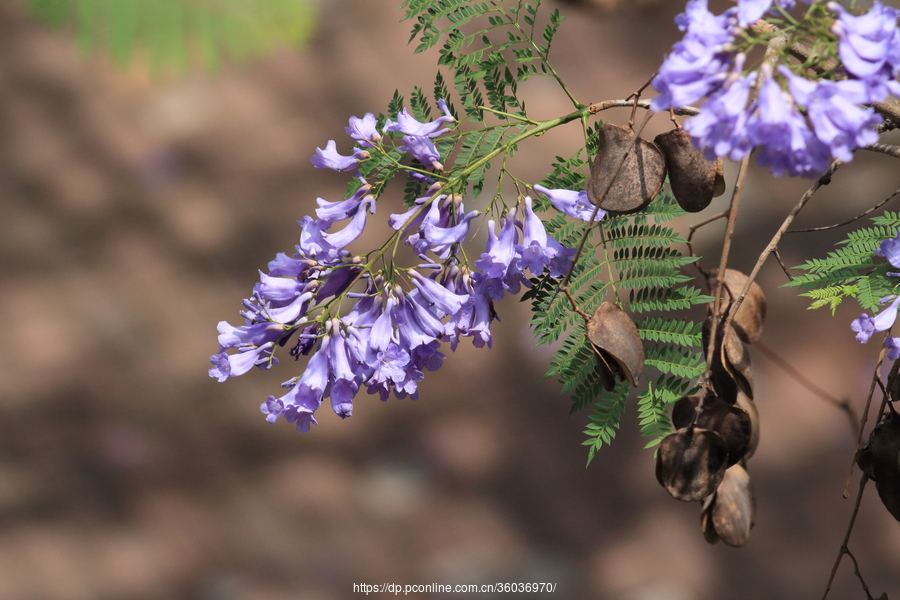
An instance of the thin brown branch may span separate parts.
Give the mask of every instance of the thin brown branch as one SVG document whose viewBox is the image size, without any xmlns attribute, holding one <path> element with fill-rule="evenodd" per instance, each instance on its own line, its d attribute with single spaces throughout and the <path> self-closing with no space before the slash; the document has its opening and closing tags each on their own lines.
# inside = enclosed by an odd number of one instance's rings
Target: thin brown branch
<svg viewBox="0 0 900 600">
<path fill-rule="evenodd" d="M 749 165 L 750 155 L 748 154 L 742 159 L 728 212 L 728 218 L 725 233 L 723 238 L 722 253 L 720 258 L 716 289 L 713 307 L 713 315 L 708 346 L 706 354 L 707 360 L 707 371 L 704 376 L 704 380 L 708 380 L 710 367 L 712 365 L 718 327 L 720 319 L 723 296 L 725 276 L 721 275 L 726 270 L 740 199 Z M 727 321 L 723 326 L 723 330 L 727 325 Z"/>
<path fill-rule="evenodd" d="M 841 560 L 845 554 L 849 554 L 849 550 L 847 546 L 859 509 L 863 494 L 868 478 L 865 474 L 863 474 L 860 483 L 859 489 L 848 526 L 837 556 L 826 585 L 822 600 L 826 598 L 836 575 Z M 866 593 L 868 594 L 868 590 L 866 587 Z M 871 600 L 871 595 L 867 597 Z"/>
<path fill-rule="evenodd" d="M 704 220 L 689 227 L 689 234 L 686 242 L 688 247 L 689 256 L 694 257 L 695 255 L 693 250 L 692 239 L 695 233 L 698 229 L 715 221 L 721 218 L 727 217 L 729 215 L 729 211 L 727 210 Z M 695 264 L 705 276 L 707 271 L 695 263 Z"/>
<path fill-rule="evenodd" d="M 799 213 L 810 200 L 818 189 L 829 182 L 833 174 L 843 163 L 837 159 L 830 167 L 804 194 L 783 222 L 759 257 L 738 297 L 734 299 L 724 322 L 724 327 L 728 326 L 731 322 L 763 265 L 770 255 L 776 248 L 787 229 Z"/>
<path fill-rule="evenodd" d="M 854 572 L 858 579 L 859 579 L 868 600 L 875 600 L 871 594 L 869 589 L 864 580 L 860 571 L 858 563 L 854 555 L 849 549 L 849 547 L 845 547 L 845 554 L 850 557 L 854 565 Z"/>
<path fill-rule="evenodd" d="M 785 233 L 813 232 L 826 230 L 836 228 L 847 225 L 873 212 L 900 194 L 900 189 L 897 189 L 889 196 L 874 206 L 868 209 L 862 213 L 843 222 L 831 225 L 811 228 L 789 230 Z"/>
<path fill-rule="evenodd" d="M 862 147 L 861 149 L 883 154 L 896 158 L 900 158 L 900 146 L 880 143 L 877 143 Z"/>
<path fill-rule="evenodd" d="M 884 345 L 884 340 L 891 334 L 889 329 L 883 338 L 880 351 L 873 375 L 872 382 L 866 400 L 861 417 L 859 427 L 857 434 L 857 440 L 853 454 L 847 481 L 843 495 L 845 498 L 849 497 L 850 490 L 856 457 L 862 445 L 862 439 L 866 424 L 873 394 L 875 389 L 880 382 L 880 372 L 883 361 L 887 353 L 887 349 Z M 887 395 L 885 394 L 879 412 L 879 416 L 883 412 L 887 399 Z"/>
<path fill-rule="evenodd" d="M 629 97 L 628 99 L 610 100 L 594 104 L 588 105 L 588 112 L 592 115 L 613 108 L 631 108 L 635 106 L 646 110 L 650 110 L 650 100 L 641 100 L 636 102 Z M 700 108 L 689 106 L 672 109 L 676 115 L 687 116 L 694 116 L 700 113 Z"/>
<path fill-rule="evenodd" d="M 774 255 L 779 265 L 787 277 L 790 282 L 794 279 L 790 274 L 788 269 L 782 259 L 779 251 L 776 247 L 773 251 L 773 255 Z"/>
<path fill-rule="evenodd" d="M 748 153 L 741 161 L 728 212 L 728 219 L 724 236 L 718 271 L 717 284 L 714 297 L 712 318 L 711 323 L 708 346 L 706 350 L 707 367 L 702 379 L 705 383 L 709 379 L 718 330 L 726 331 L 733 316 L 734 308 L 722 320 L 722 314 L 725 274 L 739 204 L 749 166 L 750 154 Z M 770 66 L 774 63 L 787 43 L 787 37 L 783 34 L 778 34 L 769 40 L 763 61 Z M 753 94 L 757 95 L 762 79 L 755 84 Z"/>
<path fill-rule="evenodd" d="M 854 438 L 858 435 L 858 429 L 857 417 L 852 407 L 848 398 L 839 399 L 826 391 L 817 385 L 762 341 L 757 341 L 752 345 L 801 385 L 814 394 L 826 401 L 834 405 L 847 415 Z"/>
<path fill-rule="evenodd" d="M 577 304 L 575 299 L 569 290 L 567 286 L 560 286 L 560 289 L 565 295 L 568 299 L 571 305 L 573 310 L 583 318 L 587 324 L 591 317 L 585 312 L 580 309 Z"/>
</svg>

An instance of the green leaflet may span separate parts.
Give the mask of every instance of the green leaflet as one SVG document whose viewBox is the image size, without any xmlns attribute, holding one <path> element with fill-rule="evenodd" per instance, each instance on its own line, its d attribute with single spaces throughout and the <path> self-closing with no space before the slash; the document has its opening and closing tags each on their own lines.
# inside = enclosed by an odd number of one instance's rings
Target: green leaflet
<svg viewBox="0 0 900 600">
<path fill-rule="evenodd" d="M 837 306 L 847 297 L 855 298 L 863 309 L 877 312 L 881 305 L 878 300 L 895 293 L 894 288 L 900 281 L 886 274 L 895 269 L 882 258 L 874 254 L 884 240 L 895 237 L 900 227 L 899 214 L 887 211 L 881 216 L 872 218 L 874 226 L 860 228 L 849 232 L 843 241 L 838 242 L 838 248 L 822 259 L 811 259 L 796 268 L 807 272 L 793 278 L 785 287 L 795 287 L 805 290 L 801 295 L 812 299 L 810 310 L 828 306 L 834 315 Z"/>
<path fill-rule="evenodd" d="M 587 390 L 591 392 L 598 392 L 594 394 L 597 399 L 594 405 L 594 409 L 590 416 L 590 421 L 584 432 L 587 438 L 582 444 L 588 446 L 588 464 L 592 461 L 598 451 L 604 444 L 609 445 L 614 438 L 619 427 L 621 418 L 629 392 L 627 384 L 620 384 L 611 392 L 595 389 Z"/>
</svg>

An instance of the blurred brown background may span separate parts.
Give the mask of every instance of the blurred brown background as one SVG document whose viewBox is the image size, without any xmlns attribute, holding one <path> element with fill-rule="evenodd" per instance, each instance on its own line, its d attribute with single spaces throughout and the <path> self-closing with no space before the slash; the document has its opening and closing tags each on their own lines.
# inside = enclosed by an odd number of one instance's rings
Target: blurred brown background
<svg viewBox="0 0 900 600">
<path fill-rule="evenodd" d="M 510 298 L 500 305 L 493 351 L 472 349 L 468 341 L 422 384 L 418 402 L 358 397 L 353 417 L 343 422 L 322 407 L 319 426 L 302 436 L 285 423 L 269 426 L 257 406 L 299 368 L 285 356 L 278 369 L 218 383 L 206 375 L 220 319 L 238 323 L 239 305 L 270 258 L 295 244 L 298 218 L 313 211 L 315 197 L 340 198 L 346 176 L 314 170 L 308 158 L 329 139 L 342 140 L 348 116 L 383 111 L 394 90 L 433 82 L 435 54 L 413 56 L 394 1 L 321 0 L 316 34 L 304 50 L 287 50 L 220 73 L 156 79 L 78 53 L 70 36 L 34 23 L 12 4 L 0 4 L 0 461 L 0 600 L 327 600 L 353 597 L 353 582 L 414 584 L 542 581 L 558 584 L 554 597 L 629 600 L 820 598 L 853 505 L 841 496 L 855 442 L 844 415 L 794 382 L 758 352 L 753 353 L 763 441 L 749 468 L 759 497 L 758 523 L 746 548 L 706 545 L 699 530 L 699 507 L 673 501 L 655 481 L 653 451 L 643 450 L 633 402 L 615 443 L 585 469 L 586 449 L 581 446 L 587 414 L 568 415 L 569 404 L 554 381 L 542 381 L 549 350 L 531 348 L 527 307 Z M 624 97 L 644 82 L 679 35 L 672 21 L 681 1 L 560 3 L 567 20 L 553 50 L 558 69 L 582 102 Z M 842 306 L 835 317 L 807 311 L 775 264 L 760 276 L 770 302 L 764 341 L 828 391 L 862 405 L 878 347 L 856 343 L 848 325 L 858 311 Z M 823 225 L 852 216 L 900 187 L 900 168 L 884 156 L 858 156 L 810 206 L 798 225 Z M 850 545 L 874 594 L 900 595 L 900 529 L 869 488 Z M 746 270 L 807 184 L 753 172 L 736 229 L 734 266 Z M 537 182 L 555 154 L 571 155 L 580 137 L 574 125 L 522 149 L 516 167 L 524 178 Z M 549 118 L 571 110 L 551 82 L 535 78 L 521 89 L 536 117 Z M 788 264 L 824 254 L 842 232 L 789 237 L 782 250 Z M 864 598 L 845 558 L 832 598 Z M 699 249 L 715 264 L 722 222 L 698 233 Z M 379 222 L 400 206 L 386 197 L 379 207 Z M 723 208 L 724 198 L 702 215 L 678 223 L 681 229 Z M 659 116 L 650 125 L 651 137 L 668 126 Z M 604 116 L 624 123 L 628 112 Z"/>
</svg>

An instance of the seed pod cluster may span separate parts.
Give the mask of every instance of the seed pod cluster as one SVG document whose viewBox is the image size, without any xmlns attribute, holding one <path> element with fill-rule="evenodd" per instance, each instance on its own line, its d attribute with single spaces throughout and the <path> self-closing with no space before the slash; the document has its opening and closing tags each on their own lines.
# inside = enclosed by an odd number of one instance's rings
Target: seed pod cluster
<svg viewBox="0 0 900 600">
<path fill-rule="evenodd" d="M 673 406 L 672 423 L 677 430 L 662 440 L 657 456 L 656 475 L 658 480 L 674 498 L 684 501 L 702 501 L 701 526 L 705 539 L 712 544 L 721 541 L 730 546 L 741 546 L 747 542 L 755 517 L 755 504 L 746 462 L 755 453 L 759 440 L 758 410 L 753 400 L 753 383 L 749 354 L 744 344 L 759 340 L 765 313 L 765 297 L 757 285 L 747 295 L 734 320 L 727 328 L 717 327 L 716 340 L 707 362 L 711 370 L 710 385 L 697 395 L 680 398 Z M 719 325 L 747 281 L 747 276 L 729 269 L 723 278 L 724 294 Z M 710 315 L 704 325 L 704 348 L 708 349 L 713 314 L 710 308 Z M 900 493 L 900 468 L 896 479 Z M 711 282 L 715 286 L 715 273 Z"/>
<path fill-rule="evenodd" d="M 600 305 L 587 323 L 587 334 L 597 360 L 597 371 L 605 390 L 612 390 L 616 384 L 616 378 L 627 381 L 634 386 L 642 374 L 644 366 L 644 350 L 636 325 L 626 312 L 614 303 L 606 301 Z"/>
<path fill-rule="evenodd" d="M 871 432 L 866 445 L 861 448 L 856 458 L 857 463 L 866 475 L 875 482 L 876 488 L 882 503 L 896 520 L 900 521 L 900 415 L 894 409 L 892 403 L 887 403 L 890 410 L 883 419 Z M 900 386 L 900 375 L 898 375 L 899 360 L 894 366 L 888 380 L 888 388 L 892 401 L 898 399 L 897 391 Z"/>
<path fill-rule="evenodd" d="M 722 159 L 708 161 L 702 152 L 693 145 L 690 135 L 680 128 L 661 134 L 652 142 L 639 137 L 628 127 L 605 123 L 599 129 L 597 152 L 586 187 L 590 201 L 605 210 L 626 214 L 636 212 L 646 207 L 661 190 L 667 173 L 675 199 L 686 212 L 698 212 L 707 207 L 714 198 L 725 192 Z"/>
</svg>

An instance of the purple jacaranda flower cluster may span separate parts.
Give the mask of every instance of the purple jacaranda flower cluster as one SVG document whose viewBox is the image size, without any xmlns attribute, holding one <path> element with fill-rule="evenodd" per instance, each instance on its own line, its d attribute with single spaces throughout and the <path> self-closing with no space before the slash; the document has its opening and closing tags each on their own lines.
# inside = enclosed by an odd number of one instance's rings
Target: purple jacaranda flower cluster
<svg viewBox="0 0 900 600">
<path fill-rule="evenodd" d="M 854 149 L 877 142 L 876 127 L 883 119 L 866 105 L 885 100 L 889 94 L 900 92 L 900 33 L 897 26 L 898 11 L 877 3 L 863 16 L 852 16 L 834 2 L 827 5 L 838 16 L 833 26 L 844 70 L 837 80 L 809 80 L 795 74 L 783 65 L 774 70 L 766 63 L 757 71 L 744 73 L 745 57 L 732 49 L 739 33 L 776 8 L 771 0 L 739 1 L 737 6 L 717 17 L 707 10 L 706 0 L 692 0 L 675 21 L 686 34 L 665 60 L 652 84 L 661 94 L 650 103 L 655 111 L 678 107 L 706 99 L 700 113 L 684 124 L 698 148 L 703 149 L 709 159 L 724 155 L 737 162 L 758 147 L 758 164 L 769 168 L 774 175 L 818 177 L 834 160 L 851 161 Z M 780 1 L 781 9 L 790 10 L 794 1 Z M 758 86 L 758 96 L 752 99 L 753 86 Z M 777 71 L 786 85 L 775 78 Z"/>
<path fill-rule="evenodd" d="M 259 407 L 270 423 L 283 418 L 305 433 L 316 421 L 315 412 L 326 399 L 342 419 L 352 415 L 354 397 L 363 389 L 380 398 L 418 398 L 418 385 L 425 373 L 440 368 L 446 356 L 440 350 L 445 342 L 455 351 L 461 339 L 469 337 L 476 348 L 492 346 L 491 324 L 497 317 L 493 303 L 530 285 L 526 270 L 532 278 L 546 272 L 558 278 L 569 269 L 576 250 L 563 246 L 547 234 L 528 197 L 487 225 L 488 239 L 485 250 L 470 266 L 459 251 L 480 212 L 466 211 L 459 195 L 442 193 L 443 183 L 436 182 L 405 212 L 389 215 L 388 224 L 422 261 L 415 269 L 398 269 L 385 256 L 385 270 L 373 270 L 377 261 L 354 255 L 348 247 L 359 238 L 377 205 L 372 186 L 357 174 L 359 186 L 349 198 L 334 203 L 318 198 L 315 217 L 303 216 L 299 242 L 293 255 L 281 254 L 271 261 L 242 309 L 243 326 L 219 322 L 219 352 L 211 357 L 210 375 L 221 381 L 244 374 L 255 367 L 265 371 L 278 363 L 273 351 L 292 342 L 291 357 L 309 356 L 305 371 L 281 384 L 287 391 L 279 397 L 271 396 Z M 454 120 L 443 101 L 438 101 L 444 115 L 428 123 L 417 122 L 403 109 L 395 121 L 387 121 L 382 131 L 403 133 L 403 147 L 424 165 L 442 171 L 432 140 L 449 130 L 442 126 Z M 339 171 L 353 170 L 371 152 L 383 152 L 375 116 L 351 117 L 347 133 L 358 145 L 351 157 L 337 155 L 334 140 L 312 158 L 313 164 Z M 560 211 L 586 220 L 594 210 L 582 193 L 538 187 Z M 353 305 L 345 315 L 338 312 L 343 301 Z"/>
<path fill-rule="evenodd" d="M 445 102 L 442 98 L 437 104 L 444 115 L 433 121 L 422 123 L 410 116 L 405 108 L 398 114 L 397 121 L 388 120 L 383 128 L 383 132 L 397 132 L 403 134 L 403 144 L 398 149 L 411 155 L 428 169 L 443 170 L 439 154 L 433 140 L 450 130 L 443 125 L 456 121 Z M 316 155 L 311 158 L 312 164 L 318 168 L 327 168 L 338 171 L 355 171 L 361 162 L 371 157 L 370 152 L 363 148 L 376 148 L 383 138 L 377 130 L 377 121 L 373 113 L 367 113 L 363 118 L 351 117 L 349 125 L 345 130 L 351 138 L 359 144 L 351 155 L 345 156 L 338 153 L 335 140 L 329 140 L 325 149 L 316 148 Z"/>
<path fill-rule="evenodd" d="M 738 29 L 736 17 L 737 9 L 732 8 L 717 17 L 707 9 L 707 0 L 692 0 L 687 4 L 685 12 L 676 16 L 676 24 L 685 34 L 684 38 L 673 47 L 673 51 L 665 59 L 652 83 L 660 95 L 651 102 L 652 110 L 663 110 L 695 103 L 721 88 L 733 61 L 730 48 Z"/>
</svg>

